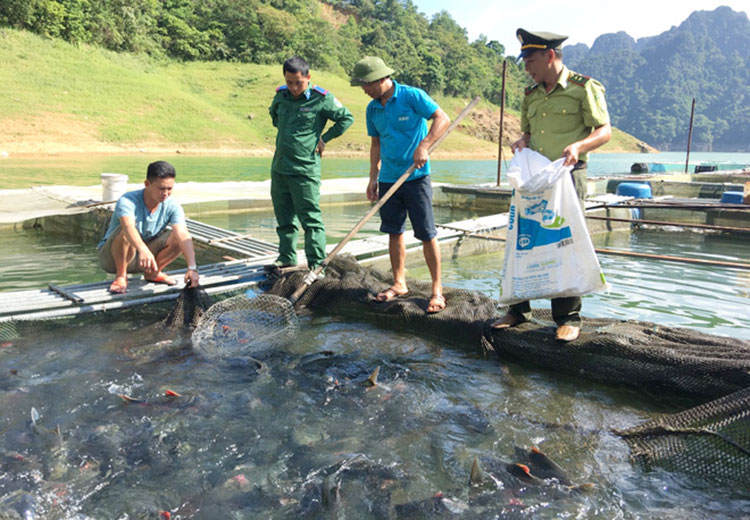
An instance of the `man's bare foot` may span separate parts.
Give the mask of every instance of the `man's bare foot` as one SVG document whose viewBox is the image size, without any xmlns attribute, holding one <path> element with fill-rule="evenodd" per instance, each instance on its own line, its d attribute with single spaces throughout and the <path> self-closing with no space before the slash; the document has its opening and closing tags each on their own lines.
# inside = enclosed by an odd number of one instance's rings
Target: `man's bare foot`
<svg viewBox="0 0 750 520">
<path fill-rule="evenodd" d="M 144 275 L 144 279 L 149 282 L 163 284 L 171 286 L 177 283 L 175 279 L 171 277 L 160 271 L 157 275 L 152 278 L 148 277 L 149 276 Z"/>
<path fill-rule="evenodd" d="M 127 277 L 116 277 L 108 289 L 111 294 L 123 294 L 127 292 Z"/>
</svg>

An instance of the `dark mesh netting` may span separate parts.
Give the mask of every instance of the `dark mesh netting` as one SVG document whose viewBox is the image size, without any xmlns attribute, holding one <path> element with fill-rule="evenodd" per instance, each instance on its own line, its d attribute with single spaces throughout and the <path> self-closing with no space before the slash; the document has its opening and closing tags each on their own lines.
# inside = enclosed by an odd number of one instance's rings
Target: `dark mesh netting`
<svg viewBox="0 0 750 520">
<path fill-rule="evenodd" d="M 635 460 L 647 467 L 657 464 L 663 467 L 711 478 L 741 482 L 750 482 L 750 387 L 724 397 L 672 415 L 666 415 L 633 428 L 616 432 L 628 442 Z"/>
<path fill-rule="evenodd" d="M 335 258 L 327 268 L 325 277 L 314 282 L 296 304 L 312 310 L 374 322 L 385 328 L 405 329 L 416 334 L 433 335 L 469 349 L 482 348 L 482 338 L 484 330 L 484 321 L 496 314 L 497 302 L 479 293 L 454 289 L 446 290 L 448 305 L 444 311 L 434 314 L 426 314 L 431 291 L 430 284 L 409 280 L 409 297 L 395 299 L 385 303 L 375 302 L 374 295 L 388 287 L 391 282 L 391 275 L 364 268 L 350 255 L 342 255 Z M 282 277 L 267 280 L 263 288 L 270 294 L 286 298 L 292 294 L 302 281 L 306 273 L 297 271 Z"/>
<path fill-rule="evenodd" d="M 750 343 L 732 338 L 712 336 L 688 329 L 666 327 L 652 323 L 629 320 L 601 319 L 585 319 L 580 338 L 573 343 L 562 345 L 554 341 L 554 326 L 550 312 L 536 312 L 538 319 L 507 330 L 488 330 L 487 337 L 501 358 L 509 358 L 559 372 L 590 379 L 610 385 L 624 386 L 659 393 L 705 398 L 716 398 L 750 386 Z"/>
<path fill-rule="evenodd" d="M 489 327 L 490 323 L 504 312 L 490 297 L 470 291 L 445 289 L 447 308 L 438 314 L 426 314 L 431 285 L 409 280 L 409 295 L 384 303 L 375 302 L 374 295 L 390 286 L 391 276 L 359 265 L 352 257 L 345 255 L 337 258 L 328 266 L 326 277 L 313 283 L 297 304 L 311 309 L 374 322 L 378 325 L 434 337 L 471 351 L 486 353 L 494 351 L 501 361 L 509 360 L 607 384 L 702 401 L 728 396 L 686 412 L 688 420 L 679 415 L 663 417 L 662 432 L 667 432 L 667 428 L 686 429 L 673 435 L 662 434 L 658 442 L 670 447 L 678 439 L 681 446 L 687 446 L 681 453 L 695 454 L 693 461 L 676 467 L 685 469 L 711 453 L 716 457 L 729 456 L 737 468 L 750 465 L 747 416 L 731 411 L 747 409 L 748 389 L 750 385 L 750 342 L 709 335 L 689 329 L 665 327 L 652 323 L 611 319 L 586 319 L 579 338 L 574 343 L 562 344 L 554 340 L 555 325 L 549 311 L 536 311 L 534 320 L 510 329 L 496 330 Z M 267 292 L 285 299 L 302 283 L 305 272 L 295 272 L 266 282 Z M 633 451 L 643 461 L 642 453 L 651 452 L 650 463 L 660 462 L 663 453 L 674 462 L 674 454 L 659 443 L 658 448 Z M 695 473 L 722 477 L 705 463 Z M 686 432 L 695 429 L 689 437 Z"/>
<path fill-rule="evenodd" d="M 176 329 L 187 327 L 191 328 L 196 326 L 199 320 L 204 313 L 213 303 L 209 295 L 200 287 L 195 288 L 187 286 L 182 290 L 174 306 L 166 318 L 163 323 L 167 328 Z"/>
</svg>

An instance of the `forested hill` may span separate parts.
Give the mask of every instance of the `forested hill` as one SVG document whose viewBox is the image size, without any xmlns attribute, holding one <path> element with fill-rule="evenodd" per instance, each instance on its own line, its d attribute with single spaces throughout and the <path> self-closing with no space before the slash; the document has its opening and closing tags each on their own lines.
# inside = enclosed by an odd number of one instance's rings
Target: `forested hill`
<svg viewBox="0 0 750 520">
<path fill-rule="evenodd" d="M 687 142 L 692 97 L 696 99 L 692 149 L 711 151 L 750 151 L 750 22 L 746 14 L 736 12 L 728 7 L 720 7 L 713 11 L 695 11 L 681 24 L 657 36 L 635 40 L 624 32 L 608 34 L 598 37 L 590 49 L 583 44 L 563 47 L 564 62 L 573 70 L 597 78 L 605 84 L 613 125 L 662 150 L 685 150 Z"/>
<path fill-rule="evenodd" d="M 507 108 L 518 111 L 527 79 L 515 48 L 506 50 L 502 45 L 483 36 L 470 42 L 466 29 L 458 25 L 446 10 L 427 18 L 408 0 L 0 0 L 0 26 L 28 30 L 45 37 L 143 55 L 159 61 L 212 62 L 221 61 L 276 66 L 295 53 L 306 58 L 315 70 L 346 78 L 356 61 L 364 55 L 381 55 L 397 72 L 397 79 L 423 88 L 433 95 L 466 98 L 479 95 L 498 106 L 500 102 L 502 62 L 508 60 Z M 565 47 L 565 61 L 574 70 L 600 79 L 607 88 L 609 106 L 614 125 L 661 149 L 685 149 L 691 98 L 697 98 L 694 148 L 733 151 L 750 150 L 750 56 L 750 23 L 747 16 L 725 7 L 711 12 L 695 12 L 683 24 L 661 35 L 636 41 L 624 33 L 601 35 L 590 50 L 584 46 Z"/>
<path fill-rule="evenodd" d="M 380 55 L 398 72 L 398 79 L 433 93 L 467 98 L 479 94 L 485 99 L 499 103 L 501 90 L 500 72 L 505 50 L 498 42 L 480 38 L 470 43 L 466 30 L 458 25 L 446 11 L 429 19 L 409 0 L 33 0 L 1 0 L 0 5 L 0 24 L 75 43 L 93 44 L 110 50 L 143 53 L 189 61 L 227 61 L 260 64 L 279 64 L 292 55 L 304 56 L 313 68 L 345 77 L 363 55 Z M 509 75 L 508 99 L 510 106 L 518 108 L 526 79 L 522 69 L 513 61 Z"/>
</svg>

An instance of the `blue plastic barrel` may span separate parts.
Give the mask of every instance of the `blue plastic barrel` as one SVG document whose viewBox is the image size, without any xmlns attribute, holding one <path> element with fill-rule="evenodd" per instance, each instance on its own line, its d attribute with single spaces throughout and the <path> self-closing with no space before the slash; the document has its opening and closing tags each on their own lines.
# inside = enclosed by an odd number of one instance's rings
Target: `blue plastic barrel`
<svg viewBox="0 0 750 520">
<path fill-rule="evenodd" d="M 617 185 L 616 194 L 622 196 L 631 196 L 635 198 L 644 198 L 648 199 L 652 198 L 652 193 L 650 185 L 646 183 L 624 182 Z"/>
<path fill-rule="evenodd" d="M 744 200 L 744 196 L 743 192 L 737 191 L 727 191 L 722 193 L 721 202 L 724 203 L 739 204 L 743 204 Z"/>
</svg>

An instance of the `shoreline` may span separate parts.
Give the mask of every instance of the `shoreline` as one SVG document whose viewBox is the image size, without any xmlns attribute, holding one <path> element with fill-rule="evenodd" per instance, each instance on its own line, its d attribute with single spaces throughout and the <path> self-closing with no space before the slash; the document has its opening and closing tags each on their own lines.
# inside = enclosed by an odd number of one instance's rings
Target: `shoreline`
<svg viewBox="0 0 750 520">
<path fill-rule="evenodd" d="M 38 146 L 19 149 L 0 150 L 0 161 L 17 158 L 24 159 L 65 157 L 94 156 L 106 157 L 111 156 L 195 156 L 272 158 L 274 153 L 273 149 L 263 148 L 211 148 L 184 146 L 146 146 L 120 147 L 107 145 L 87 147 L 77 147 L 62 145 Z M 498 154 L 482 150 L 472 152 L 466 151 L 437 150 L 430 154 L 432 158 L 440 160 L 498 160 Z M 369 159 L 369 150 L 334 150 L 325 150 L 324 157 L 331 158 L 346 158 Z M 595 152 L 604 154 L 617 153 L 640 153 L 644 155 L 659 153 L 659 151 L 640 152 L 631 150 L 617 149 L 606 149 Z M 503 158 L 507 159 L 513 155 L 509 147 L 503 149 Z"/>
</svg>

